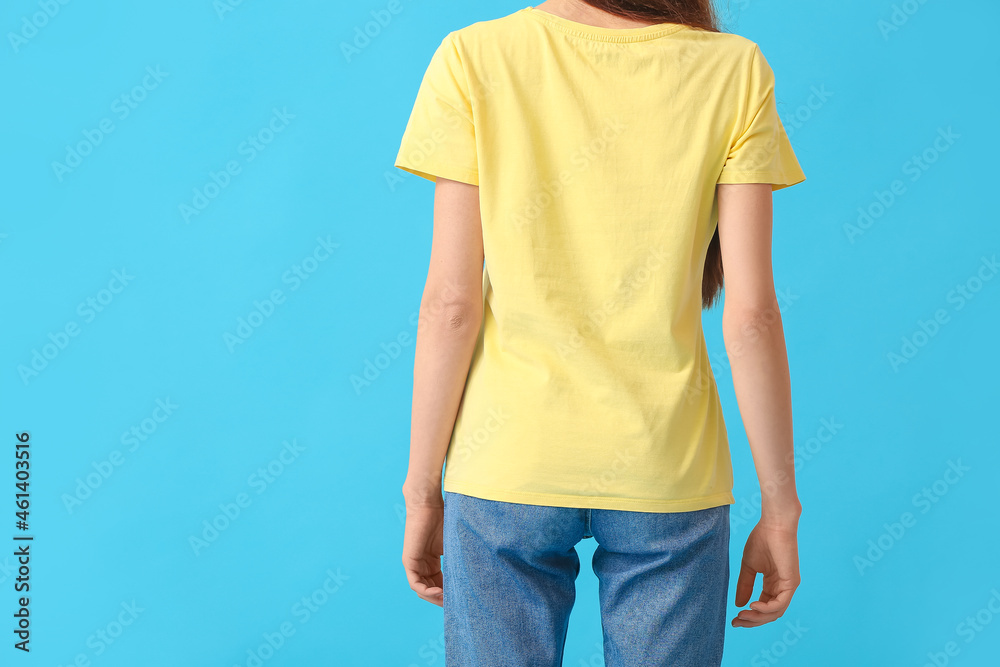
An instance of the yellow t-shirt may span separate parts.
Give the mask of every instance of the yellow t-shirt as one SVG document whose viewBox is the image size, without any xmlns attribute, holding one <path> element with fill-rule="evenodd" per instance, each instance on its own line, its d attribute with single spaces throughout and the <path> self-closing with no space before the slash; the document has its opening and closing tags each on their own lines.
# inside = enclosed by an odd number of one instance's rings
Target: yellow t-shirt
<svg viewBox="0 0 1000 667">
<path fill-rule="evenodd" d="M 421 82 L 394 166 L 433 181 L 438 177 L 479 185 L 485 261 L 483 276 L 484 318 L 446 458 L 442 489 L 487 499 L 550 506 L 659 512 L 695 510 L 733 503 L 731 463 L 724 420 L 702 330 L 701 287 L 706 250 L 717 226 L 716 183 L 770 183 L 775 190 L 805 180 L 776 111 L 773 71 L 754 42 L 737 35 L 710 32 L 671 23 L 628 29 L 595 28 L 529 7 L 497 19 L 478 22 L 448 34 L 434 53 Z"/>
</svg>

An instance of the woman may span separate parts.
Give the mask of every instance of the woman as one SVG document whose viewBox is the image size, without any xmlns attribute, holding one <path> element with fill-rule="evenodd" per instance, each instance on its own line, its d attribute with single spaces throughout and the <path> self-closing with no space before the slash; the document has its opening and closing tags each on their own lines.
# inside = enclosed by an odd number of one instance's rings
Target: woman
<svg viewBox="0 0 1000 667">
<path fill-rule="evenodd" d="M 422 599 L 443 606 L 448 667 L 560 665 L 580 566 L 575 543 L 594 537 L 606 665 L 719 665 L 722 657 L 729 575 L 729 507 L 734 501 L 727 433 L 701 327 L 701 311 L 717 302 L 725 278 L 723 332 L 739 406 L 762 491 L 761 519 L 747 541 L 737 583 L 735 627 L 755 627 L 781 617 L 799 583 L 796 531 L 801 508 L 795 488 L 789 379 L 781 322 L 770 269 L 771 192 L 805 180 L 777 114 L 772 70 L 754 41 L 718 31 L 710 0 L 550 0 L 497 19 L 475 23 L 445 36 L 425 72 L 394 164 L 435 183 L 432 251 L 416 344 L 411 450 L 403 491 L 407 509 L 403 561 L 411 587 Z M 757 572 L 764 575 L 760 598 L 750 603 Z"/>
</svg>

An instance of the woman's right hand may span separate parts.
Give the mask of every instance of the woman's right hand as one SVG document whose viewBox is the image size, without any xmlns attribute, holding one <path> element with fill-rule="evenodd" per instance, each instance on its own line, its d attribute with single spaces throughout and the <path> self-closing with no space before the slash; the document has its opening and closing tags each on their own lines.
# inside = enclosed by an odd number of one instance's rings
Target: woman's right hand
<svg viewBox="0 0 1000 667">
<path fill-rule="evenodd" d="M 443 503 L 422 501 L 412 503 L 408 501 L 406 505 L 406 512 L 402 561 L 411 589 L 422 599 L 443 608 L 443 582 L 440 559 L 443 554 Z"/>
</svg>

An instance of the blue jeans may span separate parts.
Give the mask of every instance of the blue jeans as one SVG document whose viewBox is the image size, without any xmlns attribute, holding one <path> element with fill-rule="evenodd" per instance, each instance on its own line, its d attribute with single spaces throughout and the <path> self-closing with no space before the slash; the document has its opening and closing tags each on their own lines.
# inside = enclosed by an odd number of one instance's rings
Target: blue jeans
<svg viewBox="0 0 1000 667">
<path fill-rule="evenodd" d="M 495 501 L 445 491 L 442 564 L 446 667 L 561 667 L 570 614 L 575 598 L 575 581 L 581 566 L 575 546 L 581 539 L 593 537 L 598 544 L 591 563 L 598 578 L 605 667 L 713 667 L 721 664 L 725 629 L 729 575 L 729 504 L 697 511 L 664 513 L 555 507 Z"/>
</svg>

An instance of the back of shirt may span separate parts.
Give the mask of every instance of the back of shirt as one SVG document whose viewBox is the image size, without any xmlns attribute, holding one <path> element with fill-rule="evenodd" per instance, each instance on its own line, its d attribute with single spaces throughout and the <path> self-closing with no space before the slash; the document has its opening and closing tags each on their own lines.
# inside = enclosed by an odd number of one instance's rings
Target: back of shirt
<svg viewBox="0 0 1000 667">
<path fill-rule="evenodd" d="M 626 30 L 588 26 L 529 7 L 501 18 L 479 22 L 448 34 L 435 52 L 423 78 L 394 165 L 432 181 L 439 177 L 479 185 L 485 264 L 483 278 L 484 318 L 447 456 L 443 489 L 482 498 L 554 506 L 642 511 L 688 511 L 732 503 L 732 473 L 725 426 L 701 326 L 702 279 L 707 248 L 717 226 L 716 183 L 770 183 L 776 190 L 805 180 L 777 114 L 772 71 L 756 44 L 742 37 L 667 23 Z"/>
</svg>

